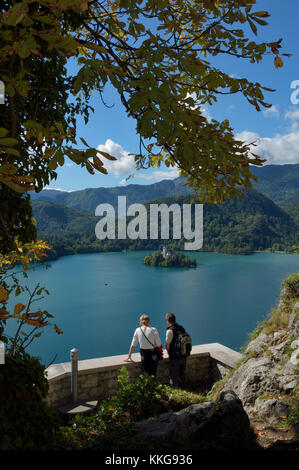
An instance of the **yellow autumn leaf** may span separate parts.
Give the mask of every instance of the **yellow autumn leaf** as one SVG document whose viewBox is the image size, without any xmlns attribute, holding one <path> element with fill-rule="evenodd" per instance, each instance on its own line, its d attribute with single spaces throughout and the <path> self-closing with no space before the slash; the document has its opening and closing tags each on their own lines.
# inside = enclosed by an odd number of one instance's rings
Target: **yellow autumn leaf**
<svg viewBox="0 0 299 470">
<path fill-rule="evenodd" d="M 14 315 L 17 315 L 25 309 L 26 307 L 25 305 L 21 303 L 17 303 L 15 306 L 14 311 Z"/>
<path fill-rule="evenodd" d="M 1 318 L 5 320 L 6 319 L 10 317 L 9 311 L 8 313 L 5 309 L 0 309 L 0 320 Z"/>
<path fill-rule="evenodd" d="M 9 295 L 8 291 L 1 286 L 0 287 L 0 302 L 3 302 L 8 300 L 9 296 Z"/>
<path fill-rule="evenodd" d="M 277 56 L 276 58 L 275 56 L 274 63 L 275 67 L 278 68 L 282 67 L 283 66 L 283 62 L 281 58 Z"/>
<path fill-rule="evenodd" d="M 26 324 L 27 324 L 38 327 L 42 327 L 48 325 L 48 322 L 44 322 L 40 320 L 35 320 L 27 319 L 25 320 Z"/>
<path fill-rule="evenodd" d="M 56 333 L 61 334 L 64 332 L 58 327 L 57 326 L 55 323 L 54 328 L 56 332 Z"/>
</svg>

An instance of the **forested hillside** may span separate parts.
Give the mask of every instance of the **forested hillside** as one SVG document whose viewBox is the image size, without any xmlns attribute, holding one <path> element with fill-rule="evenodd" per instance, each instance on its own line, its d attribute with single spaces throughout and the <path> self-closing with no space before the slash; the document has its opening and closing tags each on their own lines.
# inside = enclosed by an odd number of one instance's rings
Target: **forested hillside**
<svg viewBox="0 0 299 470">
<path fill-rule="evenodd" d="M 272 201 L 256 191 L 247 191 L 246 196 L 243 200 L 227 200 L 224 204 L 212 205 L 204 204 L 203 221 L 203 244 L 202 251 L 211 251 L 227 253 L 251 253 L 257 250 L 284 250 L 291 251 L 296 242 L 298 230 L 293 218 Z M 158 250 L 164 243 L 173 249 L 184 250 L 184 239 L 178 240 L 172 240 L 172 228 L 170 223 L 170 240 L 144 240 L 140 239 L 134 240 L 117 240 L 117 227 L 115 240 L 97 240 L 95 234 L 95 227 L 99 218 L 86 211 L 74 210 L 52 202 L 33 202 L 33 213 L 38 222 L 38 232 L 40 237 L 47 240 L 54 248 L 51 257 L 74 253 L 131 250 Z M 190 195 L 161 198 L 151 201 L 151 203 L 170 205 L 174 203 L 182 205 L 190 203 Z M 146 206 L 149 215 L 150 202 Z M 192 222 L 194 225 L 194 213 L 192 213 Z M 133 219 L 128 217 L 127 222 Z"/>
<path fill-rule="evenodd" d="M 288 164 L 284 165 L 267 165 L 263 167 L 252 167 L 251 171 L 258 177 L 258 182 L 254 184 L 254 188 L 271 199 L 278 205 L 282 206 L 299 201 L 299 164 Z"/>
</svg>

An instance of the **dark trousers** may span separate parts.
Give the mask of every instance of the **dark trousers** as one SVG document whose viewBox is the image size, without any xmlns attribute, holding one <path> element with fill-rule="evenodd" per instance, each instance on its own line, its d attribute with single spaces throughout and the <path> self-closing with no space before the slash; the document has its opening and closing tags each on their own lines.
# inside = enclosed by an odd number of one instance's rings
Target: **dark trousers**
<svg viewBox="0 0 299 470">
<path fill-rule="evenodd" d="M 170 382 L 173 387 L 178 388 L 183 388 L 185 384 L 186 370 L 186 358 L 177 358 L 175 359 L 170 359 L 169 362 L 169 366 Z"/>
<path fill-rule="evenodd" d="M 152 351 L 153 350 L 145 349 L 140 349 L 142 372 L 146 372 L 148 375 L 152 375 L 156 378 L 157 367 L 158 361 L 157 355 L 153 356 Z"/>
</svg>

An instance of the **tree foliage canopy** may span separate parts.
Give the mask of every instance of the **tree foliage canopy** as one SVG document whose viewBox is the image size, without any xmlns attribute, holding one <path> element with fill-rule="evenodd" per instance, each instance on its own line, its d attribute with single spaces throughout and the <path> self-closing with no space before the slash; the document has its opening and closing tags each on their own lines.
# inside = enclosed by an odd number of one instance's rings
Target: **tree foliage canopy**
<svg viewBox="0 0 299 470">
<path fill-rule="evenodd" d="M 105 86 L 109 83 L 116 89 L 128 115 L 136 120 L 136 128 L 140 138 L 140 152 L 135 156 L 136 168 L 159 166 L 163 162 L 168 166 L 177 166 L 185 176 L 189 176 L 188 185 L 199 192 L 202 200 L 212 202 L 223 202 L 225 198 L 241 195 L 242 189 L 251 187 L 250 164 L 261 165 L 263 161 L 249 150 L 249 146 L 235 139 L 229 121 L 208 120 L 203 114 L 203 105 L 215 102 L 221 95 L 239 93 L 258 110 L 272 105 L 265 102 L 264 92 L 272 89 L 244 78 L 231 77 L 213 65 L 213 57 L 220 55 L 232 56 L 257 64 L 267 55 L 273 55 L 275 68 L 283 65 L 280 51 L 282 39 L 269 43 L 258 43 L 247 37 L 245 33 L 249 26 L 254 36 L 258 35 L 258 28 L 267 24 L 266 20 L 270 15 L 265 11 L 254 11 L 255 0 L 73 0 L 3 0 L 4 7 L 0 17 L 0 78 L 5 83 L 6 101 L 1 107 L 0 122 L 0 183 L 5 194 L 7 187 L 17 193 L 40 189 L 56 176 L 56 168 L 64 164 L 66 156 L 92 173 L 96 171 L 106 174 L 105 159 L 116 159 L 112 156 L 90 147 L 83 137 L 78 140 L 76 129 L 76 116 L 83 113 L 87 123 L 91 109 L 88 103 L 92 91 L 98 91 L 104 103 Z M 11 210 L 2 211 L 0 222 L 4 238 L 12 219 Z M 69 59 L 75 60 L 80 68 L 74 77 L 69 74 L 66 66 Z M 29 223 L 23 219 L 23 226 Z"/>
</svg>

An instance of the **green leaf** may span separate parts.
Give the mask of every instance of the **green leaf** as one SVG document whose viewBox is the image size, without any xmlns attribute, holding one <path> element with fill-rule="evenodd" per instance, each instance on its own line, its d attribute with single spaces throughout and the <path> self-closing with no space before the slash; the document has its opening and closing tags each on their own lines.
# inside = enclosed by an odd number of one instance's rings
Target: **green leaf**
<svg viewBox="0 0 299 470">
<path fill-rule="evenodd" d="M 36 15 L 31 17 L 33 18 L 33 19 L 43 23 L 52 25 L 57 23 L 57 19 L 54 18 L 46 15 Z"/>
<path fill-rule="evenodd" d="M 94 173 L 94 169 L 90 162 L 88 161 L 86 161 L 86 167 L 89 173 L 93 175 Z M 101 171 L 100 169 L 99 171 Z"/>
<path fill-rule="evenodd" d="M 8 134 L 9 131 L 7 129 L 0 127 L 0 138 L 3 137 Z"/>
<path fill-rule="evenodd" d="M 114 157 L 107 153 L 103 151 L 98 150 L 99 153 L 107 159 L 113 161 L 117 160 L 118 159 Z"/>
<path fill-rule="evenodd" d="M 50 160 L 48 164 L 48 166 L 50 170 L 54 170 L 56 169 L 58 165 L 57 162 L 55 158 L 54 158 Z"/>
<path fill-rule="evenodd" d="M 96 156 L 93 157 L 93 162 L 94 166 L 97 170 L 101 170 L 103 167 L 103 162 Z"/>
<path fill-rule="evenodd" d="M 6 164 L 1 166 L 0 167 L 0 174 L 2 173 L 8 175 L 8 174 L 11 175 L 16 173 L 17 171 L 17 167 L 11 164 Z"/>
<path fill-rule="evenodd" d="M 12 146 L 18 144 L 18 140 L 13 138 L 5 137 L 4 138 L 0 138 L 0 145 L 7 146 Z"/>
<path fill-rule="evenodd" d="M 251 28 L 251 29 L 256 36 L 257 34 L 257 28 L 256 26 L 250 18 L 248 16 L 248 21 Z"/>
<path fill-rule="evenodd" d="M 15 296 L 19 296 L 21 292 L 21 289 L 19 285 L 18 285 L 15 291 Z"/>
<path fill-rule="evenodd" d="M 61 122 L 57 122 L 56 120 L 55 124 L 58 130 L 61 134 L 64 134 L 64 130 L 63 126 Z"/>
<path fill-rule="evenodd" d="M 267 25 L 269 23 L 263 20 L 258 18 L 254 18 L 254 21 L 259 24 L 263 26 Z"/>
<path fill-rule="evenodd" d="M 258 11 L 260 12 L 256 12 L 252 14 L 252 16 L 264 18 L 270 17 L 270 14 L 266 11 Z"/>
<path fill-rule="evenodd" d="M 16 4 L 5 13 L 4 14 L 4 21 L 3 19 L 4 24 L 12 26 L 16 26 L 17 24 L 21 22 L 28 10 L 28 6 L 25 2 L 21 2 Z"/>
<path fill-rule="evenodd" d="M 18 55 L 22 58 L 28 58 L 31 53 L 31 51 L 35 50 L 37 46 L 37 44 L 34 37 L 32 35 L 26 38 L 26 39 L 21 45 L 18 50 Z"/>
<path fill-rule="evenodd" d="M 17 150 L 13 148 L 5 148 L 5 153 L 8 153 L 6 154 L 17 156 L 17 157 L 20 156 L 20 152 Z"/>
<path fill-rule="evenodd" d="M 8 94 L 8 95 L 12 97 L 15 96 L 15 88 L 12 82 L 11 82 L 6 85 L 6 91 Z"/>
<path fill-rule="evenodd" d="M 60 166 L 63 166 L 64 164 L 64 155 L 61 149 L 60 149 L 56 152 L 55 156 L 56 160 Z"/>
<path fill-rule="evenodd" d="M 43 158 L 48 159 L 52 157 L 56 151 L 57 150 L 56 147 L 55 148 L 51 148 L 47 149 L 43 155 Z"/>
<path fill-rule="evenodd" d="M 38 129 L 42 128 L 41 127 L 41 125 L 36 121 L 28 119 L 28 120 L 23 123 L 23 126 L 27 129 L 33 128 Z"/>
<path fill-rule="evenodd" d="M 29 83 L 26 81 L 19 81 L 21 82 L 16 82 L 16 85 L 15 85 L 17 93 L 26 98 L 27 98 L 30 87 Z"/>
<path fill-rule="evenodd" d="M 80 137 L 80 139 L 84 145 L 90 148 L 90 147 L 85 140 L 85 139 Z"/>
</svg>

